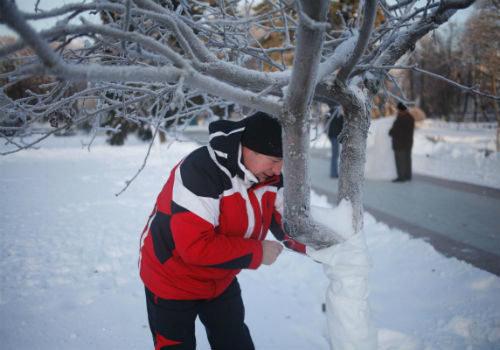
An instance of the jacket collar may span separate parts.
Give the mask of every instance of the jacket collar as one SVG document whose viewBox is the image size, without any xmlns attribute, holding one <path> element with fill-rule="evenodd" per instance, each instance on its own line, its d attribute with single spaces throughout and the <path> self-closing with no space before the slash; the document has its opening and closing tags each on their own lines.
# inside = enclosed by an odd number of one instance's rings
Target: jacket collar
<svg viewBox="0 0 500 350">
<path fill-rule="evenodd" d="M 244 120 L 237 121 L 219 120 L 209 124 L 209 142 L 208 146 L 210 153 L 219 167 L 232 177 L 238 176 L 239 177 L 250 184 L 258 182 L 255 176 L 243 165 L 241 152 L 242 152 L 241 140 L 242 134 L 245 128 L 245 124 Z"/>
<path fill-rule="evenodd" d="M 282 176 L 276 176 L 263 183 L 259 183 L 259 180 L 246 168 L 242 162 L 242 151 L 241 138 L 245 128 L 245 124 L 244 119 L 239 121 L 219 120 L 209 124 L 209 142 L 207 146 L 210 154 L 215 162 L 224 172 L 232 177 L 237 176 L 242 179 L 247 187 L 254 186 L 255 188 L 267 185 L 273 185 L 282 182 Z"/>
</svg>

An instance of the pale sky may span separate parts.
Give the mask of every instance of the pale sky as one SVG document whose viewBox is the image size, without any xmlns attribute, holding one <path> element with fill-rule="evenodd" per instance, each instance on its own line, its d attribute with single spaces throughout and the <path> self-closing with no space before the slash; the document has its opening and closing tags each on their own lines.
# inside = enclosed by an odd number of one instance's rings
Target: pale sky
<svg viewBox="0 0 500 350">
<path fill-rule="evenodd" d="M 66 4 L 79 3 L 84 2 L 81 0 L 39 0 L 39 9 L 43 10 L 47 10 L 60 7 Z M 58 18 L 52 18 L 50 19 L 34 21 L 30 21 L 34 28 L 38 31 L 52 27 L 56 22 Z M 36 0 L 16 0 L 17 7 L 25 12 L 33 13 Z M 13 36 L 17 36 L 14 32 L 9 29 L 6 25 L 0 24 L 0 35 L 2 36 L 6 35 Z M 92 17 L 96 17 L 98 16 L 83 15 L 92 20 Z M 80 21 L 77 18 L 76 21 Z"/>
</svg>

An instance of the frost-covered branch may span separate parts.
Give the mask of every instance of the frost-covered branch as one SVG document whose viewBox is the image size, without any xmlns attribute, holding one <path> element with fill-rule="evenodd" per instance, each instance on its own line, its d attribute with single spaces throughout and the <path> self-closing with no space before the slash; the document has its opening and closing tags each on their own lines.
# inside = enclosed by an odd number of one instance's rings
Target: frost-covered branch
<svg viewBox="0 0 500 350">
<path fill-rule="evenodd" d="M 101 34 L 120 39 L 125 39 L 152 49 L 168 58 L 181 69 L 170 67 L 153 68 L 136 66 L 113 67 L 96 64 L 91 64 L 83 66 L 64 63 L 53 51 L 50 47 L 27 23 L 13 5 L 5 4 L 0 8 L 4 14 L 6 23 L 21 34 L 26 42 L 31 46 L 42 60 L 47 70 L 46 72 L 68 80 L 101 81 L 161 82 L 162 81 L 171 83 L 179 80 L 181 76 L 185 77 L 186 85 L 202 92 L 212 93 L 230 100 L 255 109 L 259 108 L 271 114 L 277 114 L 280 109 L 279 104 L 275 101 L 221 82 L 214 78 L 208 77 L 198 73 L 191 68 L 183 58 L 164 45 L 160 44 L 145 36 L 135 33 L 121 31 L 97 25 L 88 24 L 78 27 L 67 27 L 61 32 L 66 33 L 82 33 L 89 32 Z"/>
<path fill-rule="evenodd" d="M 462 0 L 458 1 L 441 1 L 439 7 L 430 13 L 430 15 L 422 18 L 409 26 L 407 28 L 397 32 L 397 35 L 392 36 L 391 40 L 386 40 L 387 45 L 380 45 L 385 47 L 384 48 L 373 62 L 375 65 L 382 66 L 392 65 L 415 45 L 417 41 L 432 30 L 437 28 L 438 26 L 446 21 L 459 9 L 465 8 L 471 5 L 476 0 Z"/>
<path fill-rule="evenodd" d="M 338 73 L 337 77 L 341 82 L 345 82 L 352 70 L 363 54 L 369 41 L 371 32 L 372 30 L 376 13 L 376 8 L 377 0 L 364 0 L 363 15 L 363 21 L 359 33 L 358 40 L 355 47 L 351 52 L 349 59 L 342 67 Z"/>
<path fill-rule="evenodd" d="M 500 100 L 500 96 L 496 95 L 489 94 L 482 91 L 475 87 L 467 86 L 447 78 L 442 75 L 431 72 L 428 70 L 422 69 L 415 65 L 409 66 L 394 65 L 392 66 L 365 66 L 361 65 L 356 67 L 359 69 L 374 70 L 381 70 L 388 71 L 393 69 L 398 70 L 409 70 L 421 73 L 431 77 L 445 82 L 451 86 L 453 86 L 465 91 L 467 93 L 471 93 L 491 99 L 496 100 Z"/>
<path fill-rule="evenodd" d="M 287 75 L 271 73 L 265 73 L 236 66 L 218 58 L 210 52 L 187 24 L 173 16 L 170 11 L 150 1 L 135 1 L 147 10 L 132 9 L 131 13 L 145 16 L 167 26 L 176 33 L 176 38 L 183 49 L 191 53 L 194 59 L 193 66 L 203 74 L 208 74 L 221 80 L 255 91 L 259 91 L 270 85 L 281 87 L 288 83 Z M 147 39 L 138 34 L 122 33 L 117 29 L 87 24 L 86 26 L 57 27 L 40 33 L 41 37 L 54 38 L 62 35 L 90 33 L 99 33 L 116 37 L 132 39 L 130 35 L 142 39 L 138 42 L 142 44 Z M 82 11 L 91 9 L 113 11 L 121 13 L 126 9 L 122 6 L 108 3 L 98 4 L 76 5 L 66 6 L 52 13 L 52 15 L 58 15 L 74 10 Z M 4 56 L 22 48 L 26 45 L 22 39 L 15 43 L 0 49 L 0 57 Z M 24 15 L 25 18 L 36 18 L 38 15 Z M 165 51 L 165 46 L 158 44 L 156 48 L 163 46 L 161 51 Z"/>
<path fill-rule="evenodd" d="M 336 48 L 333 54 L 332 54 L 320 64 L 318 74 L 318 79 L 321 81 L 325 79 L 330 75 L 346 64 L 349 56 L 358 42 L 358 37 L 357 32 L 356 34 L 345 40 L 339 45 Z"/>
<path fill-rule="evenodd" d="M 118 196 L 125 192 L 130 185 L 139 175 L 144 169 L 147 163 L 147 161 L 150 155 L 152 147 L 156 140 L 159 129 L 160 131 L 160 126 L 158 122 L 155 128 L 155 130 L 148 147 L 146 154 L 140 167 L 132 177 L 131 179 L 126 181 L 124 187 L 119 192 L 114 195 Z M 166 110 L 161 112 L 166 113 Z"/>
</svg>

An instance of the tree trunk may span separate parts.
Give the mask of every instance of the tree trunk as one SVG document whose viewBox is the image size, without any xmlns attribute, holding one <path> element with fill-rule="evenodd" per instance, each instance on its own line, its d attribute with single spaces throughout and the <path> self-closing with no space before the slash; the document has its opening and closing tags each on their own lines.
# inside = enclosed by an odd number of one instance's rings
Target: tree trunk
<svg viewBox="0 0 500 350">
<path fill-rule="evenodd" d="M 493 102 L 496 120 L 497 122 L 496 143 L 496 151 L 500 153 L 500 115 L 498 105 L 498 101 L 493 100 Z M 496 72 L 497 71 L 493 70 L 492 79 L 492 87 L 493 95 L 497 96 L 496 79 Z"/>
<path fill-rule="evenodd" d="M 421 99 L 420 102 L 420 107 L 426 112 L 428 116 L 432 116 L 428 108 L 427 107 L 427 99 L 424 92 L 426 87 L 425 85 L 426 83 L 425 75 L 421 73 L 419 73 L 419 82 L 420 80 L 419 89 L 419 95 Z"/>
<path fill-rule="evenodd" d="M 344 141 L 342 143 L 342 149 L 340 159 L 340 165 L 339 190 L 338 201 L 348 200 L 352 203 L 353 211 L 353 226 L 355 234 L 363 229 L 363 202 L 362 197 L 364 181 L 364 169 L 366 156 L 367 133 L 369 125 L 369 119 L 366 118 L 366 114 L 358 109 L 350 109 L 349 115 L 346 119 L 346 132 Z"/>
<path fill-rule="evenodd" d="M 478 106 L 477 95 L 474 95 L 474 105 L 473 120 L 476 124 L 478 120 L 477 119 L 477 110 Z"/>
<path fill-rule="evenodd" d="M 299 6 L 303 12 L 309 19 L 300 18 L 296 39 L 297 45 L 294 55 L 293 69 L 289 86 L 285 96 L 284 109 L 281 119 L 283 127 L 284 169 L 285 186 L 284 191 L 285 204 L 284 221 L 289 234 L 307 244 L 317 248 L 324 247 L 335 243 L 334 239 L 325 232 L 319 235 L 318 229 L 311 220 L 310 213 L 310 192 L 311 188 L 309 175 L 310 107 L 314 92 L 324 36 L 325 28 L 322 24 L 326 19 L 329 1 L 327 0 L 319 1 L 301 1 Z M 317 23 L 310 23 L 311 19 Z"/>
<path fill-rule="evenodd" d="M 342 106 L 345 112 L 344 117 L 344 126 L 340 138 L 342 145 L 340 165 L 339 188 L 338 203 L 340 207 L 350 203 L 352 210 L 352 236 L 348 237 L 345 243 L 332 247 L 332 250 L 313 255 L 315 259 L 325 263 L 324 269 L 331 282 L 328 288 L 326 300 L 331 349 L 336 350 L 350 349 L 355 350 L 373 350 L 377 348 L 377 333 L 371 321 L 369 301 L 368 274 L 370 270 L 370 260 L 366 245 L 363 227 L 363 214 L 362 191 L 364 180 L 364 170 L 368 130 L 370 122 L 368 105 L 365 101 L 371 101 L 360 91 L 353 91 L 357 87 L 347 87 L 337 79 L 330 88 L 330 92 Z M 345 319 L 340 316 L 344 314 L 351 315 Z"/>
<path fill-rule="evenodd" d="M 415 100 L 415 75 L 414 71 L 410 69 L 408 73 L 409 83 L 410 96 L 408 97 L 412 100 Z"/>
<path fill-rule="evenodd" d="M 468 109 L 468 103 L 469 97 L 470 97 L 468 93 L 465 93 L 464 100 L 464 102 L 461 121 L 464 122 L 465 122 L 466 118 L 466 114 Z"/>
<path fill-rule="evenodd" d="M 499 152 L 500 152 L 500 119 L 497 119 L 497 124 L 496 141 L 496 151 Z"/>
<path fill-rule="evenodd" d="M 290 235 L 313 247 L 327 248 L 308 253 L 316 260 L 323 263 L 326 274 L 330 281 L 327 291 L 326 306 L 331 348 L 335 350 L 376 350 L 376 332 L 372 324 L 368 299 L 368 281 L 367 277 L 370 266 L 365 240 L 362 230 L 363 225 L 362 190 L 368 120 L 364 103 L 353 93 L 344 86 L 343 92 L 347 96 L 344 109 L 348 120 L 344 127 L 348 136 L 341 160 L 345 162 L 345 166 L 341 165 L 339 198 L 350 200 L 353 210 L 352 218 L 354 233 L 345 243 L 331 246 L 335 242 L 332 230 L 319 230 L 320 225 L 311 219 L 310 202 L 309 151 L 310 133 L 310 103 L 314 90 L 321 49 L 323 33 L 320 25 L 304 24 L 301 17 L 297 34 L 297 43 L 301 43 L 296 48 L 291 81 L 285 97 L 285 108 L 282 116 L 284 157 L 284 175 L 285 219 L 286 229 Z M 301 1 L 302 8 L 309 18 L 315 21 L 323 21 L 326 15 L 328 1 Z M 337 101 L 338 95 L 330 94 Z"/>
<path fill-rule="evenodd" d="M 311 189 L 309 171 L 309 156 L 308 151 L 303 151 L 309 149 L 309 128 L 304 117 L 296 119 L 295 123 L 283 123 L 283 130 L 284 168 L 284 176 L 286 185 L 284 188 L 285 208 L 284 217 L 288 232 L 297 238 L 307 233 L 300 231 L 300 228 L 306 226 L 303 221 L 309 221 L 310 201 L 310 193 Z M 295 227 L 292 227 L 292 222 L 295 222 Z"/>
<path fill-rule="evenodd" d="M 341 135 L 342 149 L 340 159 L 340 166 L 339 187 L 338 202 L 345 200 L 349 201 L 352 205 L 353 209 L 353 228 L 355 234 L 361 231 L 363 227 L 363 206 L 362 196 L 364 180 L 364 169 L 366 157 L 366 150 L 368 131 L 370 123 L 370 117 L 371 103 L 366 102 L 371 99 L 361 93 L 357 94 L 350 87 L 342 86 L 337 80 L 332 87 L 331 93 L 334 95 L 342 106 L 345 112 L 343 131 Z M 366 100 L 361 99 L 359 96 L 364 96 Z"/>
</svg>

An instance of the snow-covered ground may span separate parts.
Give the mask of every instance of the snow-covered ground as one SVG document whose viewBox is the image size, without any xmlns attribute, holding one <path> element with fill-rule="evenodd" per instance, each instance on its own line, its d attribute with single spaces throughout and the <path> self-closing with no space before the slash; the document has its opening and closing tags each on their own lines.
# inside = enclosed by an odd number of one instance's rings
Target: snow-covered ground
<svg viewBox="0 0 500 350">
<path fill-rule="evenodd" d="M 500 188 L 500 154 L 495 152 L 496 124 L 481 124 L 476 126 L 472 123 L 459 124 L 439 122 L 427 120 L 417 129 L 415 137 L 415 148 L 413 152 L 414 166 L 418 173 L 492 187 Z"/>
<path fill-rule="evenodd" d="M 414 137 L 414 145 L 412 155 L 414 173 L 491 187 L 500 188 L 500 154 L 495 152 L 496 124 L 450 123 L 432 120 L 426 120 L 417 124 Z M 367 142 L 367 162 L 365 170 L 365 177 L 375 179 L 390 179 L 396 176 L 390 139 L 387 134 L 394 120 L 393 116 L 372 121 Z M 330 144 L 326 136 L 322 134 L 311 143 L 314 148 L 330 148 Z"/>
<path fill-rule="evenodd" d="M 140 232 L 171 167 L 184 155 L 197 146 L 190 143 L 154 146 L 146 169 L 124 194 L 115 196 L 141 165 L 146 151 L 146 145 L 132 142 L 122 147 L 107 147 L 100 138 L 90 152 L 81 148 L 79 137 L 50 139 L 40 150 L 31 150 L 0 158 L 0 340 L 2 349 L 152 349 L 146 314 L 143 288 L 138 277 L 137 264 Z M 455 259 L 443 257 L 424 241 L 412 238 L 406 233 L 392 229 L 365 215 L 365 232 L 373 266 L 369 280 L 373 319 L 378 331 L 379 349 L 423 350 L 444 349 L 500 349 L 500 278 Z M 289 350 L 328 349 L 326 318 L 321 308 L 328 282 L 320 265 L 309 258 L 287 251 L 282 254 L 275 265 L 241 273 L 239 277 L 246 306 L 246 315 L 257 349 L 266 350 Z M 418 144 L 431 145 L 425 152 L 439 160 L 434 163 L 445 175 L 454 159 L 470 171 L 483 172 L 485 162 L 498 171 L 498 154 L 492 154 L 479 163 L 466 154 L 478 154 L 463 146 L 455 158 L 445 148 L 426 139 L 420 128 L 416 137 L 416 150 L 425 149 Z M 197 324 L 198 349 L 209 349 L 202 326 Z M 447 138 L 450 134 L 445 127 L 426 127 L 437 135 Z M 330 207 L 325 198 L 313 194 L 313 205 Z"/>
</svg>

